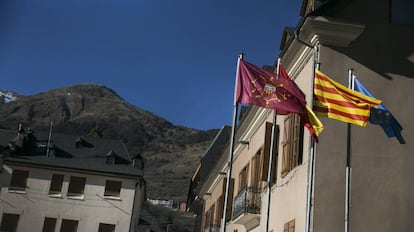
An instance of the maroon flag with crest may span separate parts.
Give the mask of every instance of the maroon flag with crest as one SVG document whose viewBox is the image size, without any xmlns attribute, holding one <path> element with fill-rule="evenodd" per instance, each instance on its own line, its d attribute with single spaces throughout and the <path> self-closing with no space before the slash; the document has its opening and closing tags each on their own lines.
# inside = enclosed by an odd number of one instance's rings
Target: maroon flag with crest
<svg viewBox="0 0 414 232">
<path fill-rule="evenodd" d="M 306 103 L 304 94 L 290 78 L 286 78 L 280 77 L 276 74 L 258 67 L 243 60 L 240 60 L 236 97 L 235 102 L 243 104 L 254 104 L 265 108 L 276 109 L 278 114 L 285 115 L 291 113 L 303 114 Z M 280 73 L 280 75 L 286 74 L 287 73 Z"/>
<path fill-rule="evenodd" d="M 318 137 L 323 129 L 323 125 L 311 109 L 306 103 L 305 95 L 296 84 L 294 81 L 292 81 L 284 69 L 279 64 L 279 75 L 258 67 L 243 60 L 240 60 L 235 101 L 242 104 L 253 104 L 262 107 L 276 110 L 277 114 L 284 115 L 292 113 L 296 113 L 300 115 L 304 125 L 309 131 L 313 138 L 318 142 Z"/>
</svg>

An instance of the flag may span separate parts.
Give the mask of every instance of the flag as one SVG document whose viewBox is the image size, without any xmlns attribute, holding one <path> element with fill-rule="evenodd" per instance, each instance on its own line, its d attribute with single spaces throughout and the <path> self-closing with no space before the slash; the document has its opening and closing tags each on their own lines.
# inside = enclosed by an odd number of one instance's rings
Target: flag
<svg viewBox="0 0 414 232">
<path fill-rule="evenodd" d="M 292 81 L 282 67 L 279 64 L 279 75 L 273 73 L 242 60 L 240 60 L 238 74 L 237 86 L 235 98 L 235 102 L 243 104 L 251 104 L 266 108 L 277 110 L 277 114 L 284 115 L 295 113 L 299 114 L 313 137 L 317 141 L 317 137 L 321 131 L 320 126 L 322 124 L 315 115 L 315 119 L 306 109 L 306 104 L 305 95 L 296 84 L 296 83 Z M 320 123 L 314 131 L 310 121 L 311 117 L 314 123 L 318 121 Z"/>
<path fill-rule="evenodd" d="M 334 81 L 318 70 L 315 70 L 314 87 L 314 96 L 315 94 L 313 109 L 318 117 L 326 117 L 353 124 L 360 126 L 366 126 L 369 116 L 371 106 L 375 106 L 380 105 L 381 101 L 372 97 L 369 97 L 356 91 L 350 89 Z"/>
<path fill-rule="evenodd" d="M 239 69 L 238 80 L 236 94 L 236 102 L 243 104 L 251 104 L 260 106 L 265 108 L 276 109 L 278 114 L 285 115 L 292 113 L 303 113 L 305 102 L 305 95 L 300 91 L 292 80 L 285 78 L 280 78 L 276 74 L 258 67 L 243 60 L 240 60 Z"/>
<path fill-rule="evenodd" d="M 388 137 L 396 137 L 400 144 L 405 144 L 405 141 L 401 135 L 402 127 L 395 117 L 392 114 L 383 104 L 371 108 L 371 110 L 369 118 L 369 122 L 373 124 L 379 124 L 382 128 Z M 354 88 L 355 90 L 364 94 L 370 97 L 374 97 L 354 76 L 353 81 L 354 79 Z"/>
<path fill-rule="evenodd" d="M 304 126 L 309 130 L 311 134 L 314 138 L 317 143 L 318 141 L 318 136 L 320 135 L 324 128 L 322 123 L 316 115 L 308 104 L 306 104 L 305 111 L 306 114 L 303 115 L 302 118 L 304 122 Z"/>
</svg>

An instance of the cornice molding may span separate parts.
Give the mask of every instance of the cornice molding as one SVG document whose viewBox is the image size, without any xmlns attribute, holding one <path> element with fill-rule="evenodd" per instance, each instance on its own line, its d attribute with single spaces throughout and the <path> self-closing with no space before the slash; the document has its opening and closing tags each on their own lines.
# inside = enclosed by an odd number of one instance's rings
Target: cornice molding
<svg viewBox="0 0 414 232">
<path fill-rule="evenodd" d="M 311 46 L 324 45 L 347 47 L 361 35 L 365 29 L 365 25 L 358 23 L 335 19 L 321 16 L 315 17 L 307 17 L 301 25 L 296 29 L 299 33 L 297 34 L 298 38 L 292 40 L 290 44 L 285 49 L 282 59 L 283 65 L 294 80 L 312 56 L 313 48 L 305 45 L 305 43 Z M 304 42 L 304 43 L 299 42 L 298 39 Z"/>
<path fill-rule="evenodd" d="M 363 24 L 341 20 L 327 17 L 318 16 L 316 17 L 308 17 L 305 21 L 300 30 L 300 34 L 302 39 L 314 45 L 318 43 L 325 45 L 329 45 L 345 47 L 349 46 L 349 44 L 357 39 L 362 33 L 365 29 L 365 25 Z"/>
</svg>

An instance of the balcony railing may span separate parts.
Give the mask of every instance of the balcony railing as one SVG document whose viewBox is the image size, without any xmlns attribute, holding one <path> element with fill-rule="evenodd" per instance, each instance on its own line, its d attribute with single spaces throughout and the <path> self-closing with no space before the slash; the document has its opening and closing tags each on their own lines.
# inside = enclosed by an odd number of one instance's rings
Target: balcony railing
<svg viewBox="0 0 414 232">
<path fill-rule="evenodd" d="M 260 213 L 261 202 L 261 198 L 260 194 L 261 192 L 259 188 L 247 187 L 247 188 L 243 190 L 234 198 L 233 205 L 233 212 L 232 216 L 233 220 L 244 214 L 255 214 L 259 215 Z"/>
</svg>

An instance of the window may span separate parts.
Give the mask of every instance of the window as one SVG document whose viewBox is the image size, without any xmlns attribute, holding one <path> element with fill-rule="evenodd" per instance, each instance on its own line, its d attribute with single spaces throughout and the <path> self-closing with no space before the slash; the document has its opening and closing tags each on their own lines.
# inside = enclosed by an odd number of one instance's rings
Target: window
<svg viewBox="0 0 414 232">
<path fill-rule="evenodd" d="M 98 232 L 114 232 L 115 230 L 115 225 L 111 224 L 100 223 L 99 226 Z"/>
<path fill-rule="evenodd" d="M 223 217 L 224 201 L 224 193 L 222 193 L 220 197 L 217 199 L 216 204 L 217 205 L 215 213 L 215 220 L 214 225 L 217 225 L 215 226 L 220 227 L 222 218 Z"/>
<path fill-rule="evenodd" d="M 249 165 L 248 163 L 241 171 L 239 174 L 239 192 L 240 192 L 247 188 L 248 173 Z"/>
<path fill-rule="evenodd" d="M 42 232 L 54 232 L 55 230 L 57 219 L 55 218 L 51 218 L 45 217 L 44 221 L 43 228 Z"/>
<path fill-rule="evenodd" d="M 251 161 L 251 187 L 262 190 L 261 189 L 266 186 L 264 185 L 263 184 L 262 180 L 266 181 L 266 177 L 262 176 L 263 172 L 263 169 L 268 167 L 264 167 L 263 160 L 263 148 L 259 149 L 253 157 Z"/>
<path fill-rule="evenodd" d="M 114 197 L 118 198 L 120 197 L 120 193 L 122 184 L 122 182 L 116 181 L 107 180 L 106 182 L 104 196 L 107 197 Z"/>
<path fill-rule="evenodd" d="M 213 204 L 208 210 L 205 215 L 205 227 L 206 231 L 211 230 L 213 229 L 214 225 L 214 216 L 215 208 L 215 204 Z"/>
<path fill-rule="evenodd" d="M 75 177 L 73 175 L 70 179 L 69 187 L 68 188 L 68 192 L 67 196 L 70 197 L 79 197 L 83 199 L 84 194 L 84 190 L 86 181 L 86 178 L 80 177 Z"/>
<path fill-rule="evenodd" d="M 286 117 L 284 124 L 284 140 L 282 145 L 283 147 L 282 168 L 281 173 L 282 177 L 286 176 L 291 170 L 302 163 L 303 153 L 302 155 L 303 141 L 303 129 L 304 127 L 302 123 L 298 114 L 291 114 Z"/>
<path fill-rule="evenodd" d="M 13 170 L 10 185 L 9 190 L 25 191 L 26 189 L 27 181 L 29 172 L 28 171 L 20 170 Z"/>
<path fill-rule="evenodd" d="M 267 181 L 269 163 L 271 148 L 272 135 L 273 123 L 267 122 L 266 125 L 265 135 L 264 156 L 264 165 L 262 178 Z M 279 126 L 276 125 L 275 132 L 273 139 L 273 150 L 272 173 L 272 185 L 276 185 L 277 175 L 277 166 L 278 158 L 279 136 Z"/>
<path fill-rule="evenodd" d="M 77 232 L 78 222 L 79 221 L 75 220 L 62 219 L 61 227 L 60 232 Z"/>
<path fill-rule="evenodd" d="M 19 215 L 17 214 L 12 214 L 4 213 L 2 217 L 2 223 L 1 221 L 0 231 L 15 232 L 17 231 L 17 227 L 19 219 Z"/>
<path fill-rule="evenodd" d="M 230 220 L 232 215 L 233 200 L 234 186 L 234 178 L 231 178 L 230 181 L 229 187 L 229 191 L 227 203 L 226 216 L 226 222 Z M 220 207 L 224 208 L 224 197 L 226 192 L 227 178 L 224 178 L 222 190 L 223 194 L 223 206 Z M 221 217 L 222 219 L 222 215 L 221 213 Z"/>
<path fill-rule="evenodd" d="M 284 228 L 283 232 L 294 232 L 295 230 L 295 219 L 292 220 L 284 224 Z"/>
<path fill-rule="evenodd" d="M 62 186 L 64 178 L 64 175 L 54 174 L 53 175 L 51 181 L 49 192 L 49 195 L 54 196 L 61 196 Z"/>
</svg>

